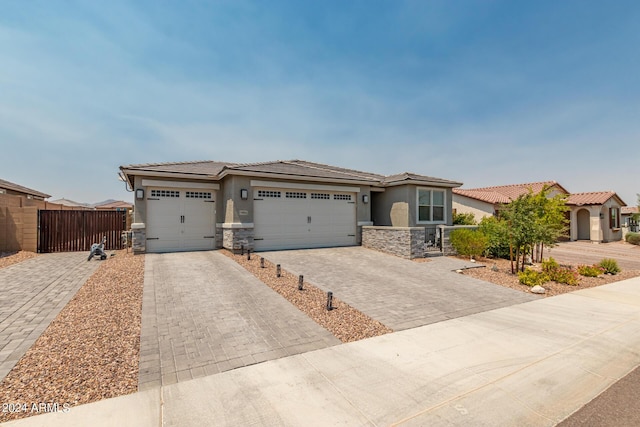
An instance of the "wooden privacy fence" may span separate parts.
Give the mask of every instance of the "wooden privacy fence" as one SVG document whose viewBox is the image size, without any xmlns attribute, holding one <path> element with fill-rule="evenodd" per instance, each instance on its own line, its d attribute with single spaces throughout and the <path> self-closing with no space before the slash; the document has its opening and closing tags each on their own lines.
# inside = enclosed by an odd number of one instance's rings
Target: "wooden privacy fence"
<svg viewBox="0 0 640 427">
<path fill-rule="evenodd" d="M 77 251 L 89 251 L 93 243 L 101 242 L 104 235 L 107 239 L 105 249 L 111 250 L 124 248 L 121 238 L 121 233 L 126 230 L 126 211 L 79 211 L 39 210 L 39 232 L 38 253 Z"/>
</svg>

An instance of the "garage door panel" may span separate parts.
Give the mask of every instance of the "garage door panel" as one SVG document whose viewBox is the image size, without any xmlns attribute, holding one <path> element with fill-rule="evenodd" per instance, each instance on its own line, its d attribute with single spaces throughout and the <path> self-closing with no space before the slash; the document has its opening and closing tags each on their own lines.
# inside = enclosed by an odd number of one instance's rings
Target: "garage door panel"
<svg viewBox="0 0 640 427">
<path fill-rule="evenodd" d="M 297 190 L 295 192 L 283 189 L 257 189 L 254 193 L 254 215 L 255 247 L 259 250 L 265 250 L 343 246 L 355 245 L 356 217 L 355 203 L 349 201 L 356 199 L 354 194 Z"/>
<path fill-rule="evenodd" d="M 147 252 L 166 252 L 213 249 L 215 245 L 215 204 L 213 203 L 215 192 L 190 189 L 164 189 L 156 188 L 150 190 L 150 196 L 147 200 Z"/>
</svg>

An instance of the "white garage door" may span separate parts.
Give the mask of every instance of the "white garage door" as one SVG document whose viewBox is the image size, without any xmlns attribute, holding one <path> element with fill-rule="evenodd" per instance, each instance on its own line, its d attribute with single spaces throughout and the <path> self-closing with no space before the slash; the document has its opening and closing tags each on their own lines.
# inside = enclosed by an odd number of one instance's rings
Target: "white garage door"
<svg viewBox="0 0 640 427">
<path fill-rule="evenodd" d="M 330 191 L 257 188 L 254 192 L 254 237 L 256 250 L 266 250 L 347 246 L 356 244 L 356 193 Z"/>
<path fill-rule="evenodd" d="M 215 241 L 215 192 L 209 190 L 166 188 L 149 188 L 147 199 L 147 252 L 164 252 L 214 249 Z"/>
</svg>

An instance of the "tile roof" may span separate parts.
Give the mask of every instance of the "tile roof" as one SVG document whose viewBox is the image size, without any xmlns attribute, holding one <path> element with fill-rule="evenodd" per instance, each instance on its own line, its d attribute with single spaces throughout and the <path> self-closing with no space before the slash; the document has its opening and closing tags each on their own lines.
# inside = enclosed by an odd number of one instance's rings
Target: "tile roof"
<svg viewBox="0 0 640 427">
<path fill-rule="evenodd" d="M 276 161 L 237 165 L 231 166 L 225 169 L 232 171 L 238 171 L 277 174 L 287 176 L 299 176 L 323 178 L 343 179 L 348 180 L 379 182 L 383 176 L 366 172 L 332 166 L 300 160 L 289 160 L 285 161 Z"/>
<path fill-rule="evenodd" d="M 621 207 L 621 214 L 627 214 L 631 215 L 632 214 L 639 213 L 639 208 L 636 206 L 623 206 L 625 207 Z"/>
<path fill-rule="evenodd" d="M 508 203 L 516 199 L 521 195 L 526 194 L 531 191 L 535 194 L 539 193 L 545 186 L 550 187 L 556 187 L 562 192 L 569 194 L 562 186 L 555 181 L 545 181 L 539 182 L 487 187 L 471 189 L 461 189 L 459 188 L 453 189 L 454 194 L 464 196 L 493 204 L 501 204 Z"/>
<path fill-rule="evenodd" d="M 174 162 L 158 163 L 136 164 L 121 166 L 121 169 L 133 170 L 138 171 L 158 172 L 173 173 L 215 176 L 219 174 L 225 168 L 235 166 L 235 163 L 212 161 L 192 161 L 188 162 Z"/>
<path fill-rule="evenodd" d="M 462 183 L 458 182 L 435 177 L 428 176 L 416 174 L 408 172 L 405 172 L 400 174 L 392 175 L 384 177 L 383 182 L 387 184 L 397 183 L 401 183 L 406 181 L 419 182 L 430 184 L 442 184 L 448 186 L 457 187 L 462 185 Z"/>
<path fill-rule="evenodd" d="M 574 193 L 570 195 L 567 201 L 567 205 L 575 205 L 579 206 L 586 205 L 600 205 L 606 203 L 611 197 L 616 197 L 622 202 L 614 191 L 605 191 L 603 192 L 594 192 Z"/>
<path fill-rule="evenodd" d="M 13 183 L 5 180 L 0 179 L 0 189 L 6 189 L 27 194 L 27 195 L 31 195 L 43 198 L 47 198 L 52 197 L 48 194 L 44 193 Z"/>
<path fill-rule="evenodd" d="M 279 160 L 275 161 L 241 164 L 210 161 L 139 164 L 121 166 L 121 170 L 128 172 L 135 175 L 135 172 L 156 172 L 199 175 L 209 178 L 220 178 L 226 174 L 243 173 L 269 174 L 292 179 L 302 177 L 368 183 L 372 185 L 402 184 L 406 181 L 422 182 L 433 184 L 439 184 L 451 187 L 463 185 L 458 182 L 406 172 L 402 174 L 388 176 L 356 170 L 301 160 Z"/>
</svg>

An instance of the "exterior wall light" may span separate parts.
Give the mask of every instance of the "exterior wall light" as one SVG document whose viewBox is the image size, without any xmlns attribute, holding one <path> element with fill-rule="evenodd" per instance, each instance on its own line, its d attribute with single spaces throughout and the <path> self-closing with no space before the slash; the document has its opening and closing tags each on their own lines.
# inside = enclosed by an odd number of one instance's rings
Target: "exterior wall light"
<svg viewBox="0 0 640 427">
<path fill-rule="evenodd" d="M 367 204 L 369 201 L 369 196 L 368 194 L 364 194 L 362 197 L 362 200 L 364 204 Z"/>
<path fill-rule="evenodd" d="M 247 200 L 248 198 L 248 190 L 246 189 L 241 189 L 240 191 L 240 195 L 242 200 Z"/>
<path fill-rule="evenodd" d="M 137 189 L 135 193 L 136 195 L 136 199 L 140 200 L 144 199 L 144 189 Z"/>
</svg>

